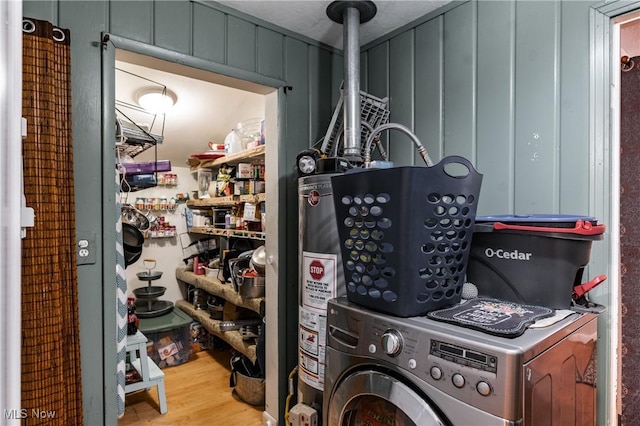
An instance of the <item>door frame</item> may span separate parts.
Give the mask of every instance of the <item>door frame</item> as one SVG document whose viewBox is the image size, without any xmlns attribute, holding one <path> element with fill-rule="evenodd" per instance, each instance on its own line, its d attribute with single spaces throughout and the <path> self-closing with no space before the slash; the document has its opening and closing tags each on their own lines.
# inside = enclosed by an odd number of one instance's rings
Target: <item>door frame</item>
<svg viewBox="0 0 640 426">
<path fill-rule="evenodd" d="M 21 234 L 23 207 L 22 188 L 16 183 L 22 181 L 22 135 L 26 128 L 22 129 L 22 18 L 23 14 L 21 1 L 0 3 L 0 19 L 3 23 L 0 32 L 3 42 L 0 46 L 0 54 L 3 77 L 0 83 L 0 133 L 0 162 L 1 168 L 0 185 L 3 195 L 3 205 L 0 214 L 2 225 L 0 232 L 0 268 L 2 272 L 0 279 L 0 340 L 4 344 L 0 356 L 0 405 L 5 409 L 4 413 L 19 411 L 21 404 L 21 346 L 22 342 L 21 293 Z M 5 413 L 4 421 L 11 426 L 22 423 L 18 418 L 8 419 Z"/>
<path fill-rule="evenodd" d="M 620 272 L 620 222 L 619 218 L 620 194 L 619 178 L 620 174 L 619 157 L 620 159 L 619 74 L 614 71 L 619 69 L 620 33 L 620 25 L 628 20 L 625 16 L 640 9 L 640 1 L 629 2 L 621 1 L 603 1 L 592 5 L 590 12 L 590 118 L 590 208 L 609 225 L 609 251 L 607 256 L 604 250 L 596 261 L 600 269 L 607 270 L 610 281 L 608 300 L 604 301 L 608 309 L 607 314 L 599 324 L 600 335 L 607 336 L 609 345 L 605 360 L 601 364 L 606 370 L 604 389 L 608 389 L 606 401 L 598 403 L 599 408 L 603 406 L 605 413 L 598 409 L 598 424 L 617 424 L 621 409 L 621 373 Z"/>
<path fill-rule="evenodd" d="M 267 127 L 275 130 L 266 147 L 266 171 L 272 178 L 266 188 L 268 199 L 280 200 L 285 193 L 284 180 L 280 178 L 287 171 L 284 162 L 279 153 L 285 134 L 284 111 L 286 107 L 285 81 L 216 63 L 108 33 L 102 33 L 102 42 L 102 146 L 103 169 L 102 176 L 102 189 L 103 269 L 102 273 L 103 289 L 103 346 L 105 350 L 103 361 L 105 424 L 117 423 L 117 416 L 115 403 L 117 390 L 116 341 L 116 233 L 113 225 L 117 219 L 115 209 L 107 207 L 115 205 L 115 178 L 113 172 L 116 158 L 113 137 L 115 117 L 115 49 L 123 50 L 215 74 L 221 77 L 219 84 L 232 86 L 234 82 L 243 81 L 242 90 L 254 91 L 265 95 L 265 119 Z M 279 340 L 286 338 L 284 334 L 285 327 L 278 326 L 285 318 L 285 314 L 280 312 L 285 296 L 278 294 L 277 288 L 284 288 L 282 275 L 277 272 L 278 258 L 285 259 L 286 243 L 278 229 L 279 203 L 275 202 L 269 205 L 266 245 L 270 260 L 266 278 L 276 284 L 268 286 L 266 297 L 270 299 L 265 308 L 265 332 Z M 277 351 L 277 344 L 266 351 L 266 364 L 270 372 L 266 379 L 264 420 L 277 424 L 284 407 L 285 388 L 280 379 L 285 373 L 285 353 Z M 107 348 L 113 348 L 113 357 L 106 356 Z"/>
</svg>

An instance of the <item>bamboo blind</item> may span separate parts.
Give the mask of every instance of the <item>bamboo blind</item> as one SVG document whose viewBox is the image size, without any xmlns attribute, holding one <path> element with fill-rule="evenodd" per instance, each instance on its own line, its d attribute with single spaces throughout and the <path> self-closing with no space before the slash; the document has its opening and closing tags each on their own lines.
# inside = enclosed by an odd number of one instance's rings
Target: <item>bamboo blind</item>
<svg viewBox="0 0 640 426">
<path fill-rule="evenodd" d="M 26 411 L 25 424 L 83 425 L 75 241 L 75 219 L 71 117 L 71 80 L 70 33 L 47 22 L 25 18 L 23 22 L 23 115 L 27 120 L 27 137 L 23 144 L 24 190 L 28 206 L 35 210 L 35 226 L 28 231 L 22 247 L 22 409 Z"/>
</svg>

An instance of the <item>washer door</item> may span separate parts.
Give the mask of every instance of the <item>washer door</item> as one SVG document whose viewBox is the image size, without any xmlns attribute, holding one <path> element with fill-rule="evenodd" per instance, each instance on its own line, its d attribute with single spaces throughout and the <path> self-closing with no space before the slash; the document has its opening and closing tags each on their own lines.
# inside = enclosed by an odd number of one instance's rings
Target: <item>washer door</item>
<svg viewBox="0 0 640 426">
<path fill-rule="evenodd" d="M 428 401 L 403 382 L 390 375 L 374 370 L 358 371 L 348 376 L 338 384 L 331 398 L 329 405 L 328 421 L 330 426 L 392 425 L 405 426 L 441 426 L 450 424 L 433 409 Z"/>
</svg>

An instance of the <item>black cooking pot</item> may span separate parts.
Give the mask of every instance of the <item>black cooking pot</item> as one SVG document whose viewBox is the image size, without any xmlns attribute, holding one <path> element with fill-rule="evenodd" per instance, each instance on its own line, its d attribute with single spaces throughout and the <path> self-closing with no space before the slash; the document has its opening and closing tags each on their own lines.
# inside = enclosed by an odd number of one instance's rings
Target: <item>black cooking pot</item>
<svg viewBox="0 0 640 426">
<path fill-rule="evenodd" d="M 134 263 L 141 257 L 142 250 L 141 246 L 140 249 L 136 251 L 130 251 L 126 249 L 124 251 L 125 264 L 125 268 Z"/>
<path fill-rule="evenodd" d="M 134 263 L 140 258 L 144 242 L 144 237 L 141 231 L 133 225 L 123 222 L 122 233 L 124 253 L 125 263 L 125 268 Z"/>
<path fill-rule="evenodd" d="M 136 263 L 142 254 L 142 247 L 139 248 L 141 249 L 134 251 L 124 249 L 124 266 L 125 268 L 130 265 Z"/>
<path fill-rule="evenodd" d="M 141 231 L 134 226 L 128 223 L 123 223 L 122 234 L 124 249 L 134 252 L 141 251 L 142 247 L 144 243 L 144 237 Z"/>
</svg>

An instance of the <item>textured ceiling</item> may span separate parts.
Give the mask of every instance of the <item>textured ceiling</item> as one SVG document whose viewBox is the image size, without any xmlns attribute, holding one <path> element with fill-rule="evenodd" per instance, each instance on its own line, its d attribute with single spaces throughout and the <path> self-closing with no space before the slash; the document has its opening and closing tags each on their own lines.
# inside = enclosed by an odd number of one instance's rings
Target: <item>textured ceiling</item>
<svg viewBox="0 0 640 426">
<path fill-rule="evenodd" d="M 235 0 L 233 1 L 217 1 L 221 4 L 315 40 L 337 48 L 342 49 L 342 25 L 334 22 L 326 15 L 326 8 L 332 1 L 304 0 L 281 0 L 277 1 L 269 0 Z M 359 33 L 361 45 L 366 44 L 450 2 L 441 0 L 378 0 L 374 2 L 377 8 L 377 13 L 370 21 L 361 25 Z"/>
</svg>

